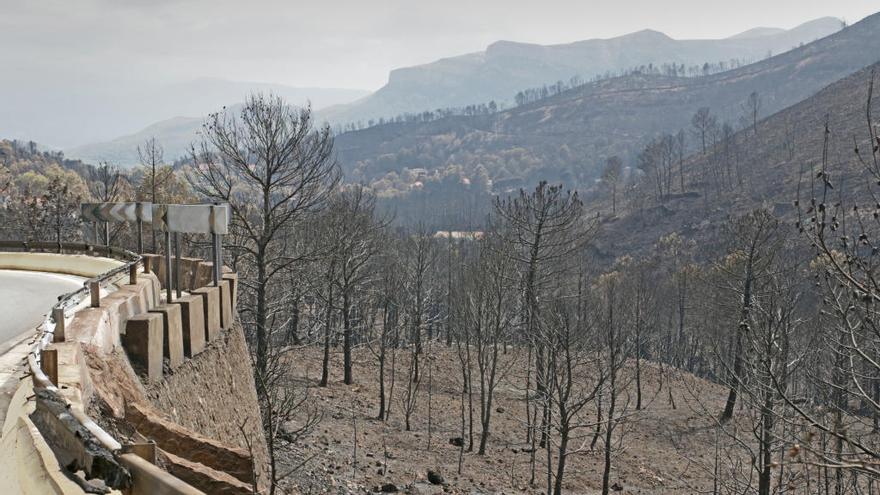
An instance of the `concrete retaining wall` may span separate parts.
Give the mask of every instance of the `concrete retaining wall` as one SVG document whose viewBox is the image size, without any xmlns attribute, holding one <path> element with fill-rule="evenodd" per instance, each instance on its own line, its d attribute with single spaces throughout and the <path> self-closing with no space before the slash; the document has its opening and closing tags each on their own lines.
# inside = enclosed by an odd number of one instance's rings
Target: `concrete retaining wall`
<svg viewBox="0 0 880 495">
<path fill-rule="evenodd" d="M 254 451 L 255 462 L 261 486 L 267 486 L 268 474 L 268 453 L 262 427 L 248 348 L 240 327 L 237 323 L 232 329 L 223 331 L 196 359 L 188 360 L 161 382 L 147 387 L 147 395 L 155 409 L 162 411 L 174 422 L 206 437 L 242 449 L 248 447 L 238 426 L 243 425 Z"/>
<path fill-rule="evenodd" d="M 212 491 L 221 487 L 223 492 L 240 493 L 254 476 L 248 477 L 242 459 L 248 460 L 248 468 L 256 471 L 259 485 L 266 488 L 268 459 L 247 347 L 241 329 L 234 323 L 235 279 L 224 280 L 221 288 L 212 289 L 219 297 L 208 298 L 196 297 L 186 323 L 179 316 L 172 322 L 178 335 L 187 327 L 188 340 L 184 359 L 183 341 L 175 353 L 170 373 L 159 371 L 144 382 L 133 369 L 125 352 L 138 352 L 128 347 L 124 338 L 129 320 L 155 310 L 160 304 L 160 283 L 155 274 L 140 272 L 134 285 L 126 285 L 128 274 L 121 274 L 112 294 L 101 288 L 101 297 L 92 299 L 92 307 L 81 307 L 66 319 L 63 341 L 48 345 L 47 351 L 57 353 L 57 392 L 69 411 L 82 421 L 88 422 L 107 438 L 115 457 L 143 476 L 134 483 L 179 483 L 173 477 L 118 450 L 121 445 L 111 437 L 127 439 L 140 435 L 139 429 L 172 447 L 186 443 L 187 438 L 202 439 L 224 454 L 210 468 L 197 462 L 198 456 L 184 449 L 165 455 L 165 459 L 177 459 L 173 466 L 178 473 Z M 22 493 L 82 493 L 78 486 L 71 487 L 56 459 L 29 418 L 33 410 L 25 395 L 33 390 L 29 377 L 18 389 L 5 425 L 2 443 L 6 447 L 20 441 L 30 442 L 28 448 L 16 449 L 26 457 L 5 464 L 0 471 L 0 486 L 17 486 L 22 483 L 33 484 L 33 488 Z M 122 263 L 113 259 L 46 253 L 0 253 L 0 268 L 66 273 L 93 278 L 119 267 Z M 128 405 L 151 403 L 156 416 L 140 417 L 140 426 L 126 422 Z M 214 302 L 203 310 L 225 328 L 204 331 L 200 304 Z M 167 314 L 162 313 L 165 336 L 169 331 Z M 254 459 L 243 449 L 250 441 Z M 191 261 L 193 273 L 199 273 L 199 264 Z M 172 304 L 176 314 L 180 315 L 181 306 Z M 21 466 L 27 467 L 24 475 L 16 471 Z M 161 424 L 174 428 L 148 428 Z M 189 329 L 198 329 L 195 336 L 189 334 Z M 52 421 L 52 414 L 39 417 Z M 91 422 L 89 416 L 99 422 L 101 427 Z M 243 425 L 247 442 L 239 429 Z M 172 493 L 198 493 L 184 490 Z"/>
</svg>

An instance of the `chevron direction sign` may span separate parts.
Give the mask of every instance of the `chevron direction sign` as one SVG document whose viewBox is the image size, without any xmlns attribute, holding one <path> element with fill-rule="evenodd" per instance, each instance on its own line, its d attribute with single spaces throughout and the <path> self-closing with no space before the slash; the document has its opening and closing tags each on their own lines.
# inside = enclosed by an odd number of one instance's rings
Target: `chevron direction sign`
<svg viewBox="0 0 880 495">
<path fill-rule="evenodd" d="M 120 202 L 116 203 L 83 203 L 81 206 L 81 212 L 83 220 L 93 222 L 137 222 L 139 221 L 148 223 L 152 221 L 152 203 L 146 202 Z"/>
<path fill-rule="evenodd" d="M 170 232 L 207 234 L 227 234 L 229 217 L 228 205 L 187 205 L 165 204 L 152 204 L 152 229 Z"/>
</svg>

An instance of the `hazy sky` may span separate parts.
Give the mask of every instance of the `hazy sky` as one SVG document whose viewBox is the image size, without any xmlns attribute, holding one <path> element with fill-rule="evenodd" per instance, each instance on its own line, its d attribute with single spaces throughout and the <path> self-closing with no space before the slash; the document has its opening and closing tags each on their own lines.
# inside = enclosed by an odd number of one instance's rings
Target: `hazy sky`
<svg viewBox="0 0 880 495">
<path fill-rule="evenodd" d="M 205 76 L 293 85 L 376 89 L 385 83 L 389 69 L 433 61 L 437 58 L 480 50 L 498 38 L 546 44 L 617 35 L 646 28 L 658 29 L 676 38 L 708 38 L 728 36 L 755 26 L 791 27 L 820 16 L 836 16 L 854 22 L 880 8 L 876 0 L 666 0 L 440 0 L 436 1 L 394 0 L 239 0 L 0 0 L 0 78 L 38 82 L 41 78 L 65 77 L 72 81 L 186 79 Z"/>
</svg>

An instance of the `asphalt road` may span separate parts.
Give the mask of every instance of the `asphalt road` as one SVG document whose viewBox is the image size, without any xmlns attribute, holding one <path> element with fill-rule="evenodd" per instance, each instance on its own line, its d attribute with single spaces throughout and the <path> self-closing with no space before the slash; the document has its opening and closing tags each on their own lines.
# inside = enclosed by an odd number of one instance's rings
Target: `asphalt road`
<svg viewBox="0 0 880 495">
<path fill-rule="evenodd" d="M 37 326 L 57 301 L 59 296 L 80 288 L 86 279 L 81 277 L 49 273 L 9 270 L 0 270 L 0 343 L 5 342 Z"/>
</svg>

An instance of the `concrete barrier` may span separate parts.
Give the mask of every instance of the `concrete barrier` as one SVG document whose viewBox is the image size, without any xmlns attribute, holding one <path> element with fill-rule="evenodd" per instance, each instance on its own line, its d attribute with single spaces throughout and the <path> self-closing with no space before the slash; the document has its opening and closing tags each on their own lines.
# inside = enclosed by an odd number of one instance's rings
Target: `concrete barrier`
<svg viewBox="0 0 880 495">
<path fill-rule="evenodd" d="M 173 304 L 179 305 L 181 309 L 184 357 L 191 358 L 204 350 L 206 337 L 205 330 L 205 316 L 203 298 L 197 295 L 188 295 L 175 300 Z"/>
<path fill-rule="evenodd" d="M 219 335 L 221 327 L 221 312 L 220 289 L 217 287 L 201 287 L 190 292 L 194 295 L 197 295 L 203 298 L 205 327 L 206 333 L 205 338 L 206 342 L 211 342 Z"/>
<path fill-rule="evenodd" d="M 183 345 L 182 320 L 180 306 L 175 304 L 163 304 L 149 310 L 151 312 L 161 314 L 163 319 L 163 354 L 169 360 L 169 364 L 172 369 L 179 367 L 184 361 Z"/>
<path fill-rule="evenodd" d="M 228 329 L 232 327 L 234 315 L 231 293 L 230 281 L 226 280 L 221 280 L 219 286 L 220 290 L 221 322 L 221 327 L 224 329 Z"/>
<path fill-rule="evenodd" d="M 239 282 L 237 274 L 232 272 L 226 272 L 222 274 L 222 279 L 229 282 L 231 297 L 231 304 L 234 314 L 237 307 L 237 302 L 238 288 Z"/>
<path fill-rule="evenodd" d="M 188 291 L 198 287 L 195 283 L 195 277 L 198 265 L 203 260 L 196 258 L 181 257 L 181 285 L 183 290 Z"/>
<path fill-rule="evenodd" d="M 231 328 L 234 322 L 238 280 L 235 274 L 225 273 L 219 287 L 200 287 L 171 304 L 160 304 L 160 256 L 144 256 L 144 275 L 133 270 L 123 273 L 117 270 L 123 263 L 114 259 L 49 253 L 0 253 L 0 268 L 7 268 L 65 273 L 95 278 L 114 270 L 114 278 L 100 282 L 118 285 L 116 292 L 92 283 L 91 308 L 88 299 L 74 310 L 72 318 L 62 319 L 64 342 L 46 345 L 52 338 L 53 324 L 48 320 L 39 347 L 57 357 L 58 365 L 53 370 L 53 384 L 47 381 L 38 364 L 29 356 L 28 363 L 34 375 L 26 383 L 39 383 L 37 401 L 21 401 L 40 404 L 41 429 L 51 437 L 53 450 L 64 461 L 97 475 L 116 487 L 126 472 L 119 471 L 118 462 L 130 469 L 134 485 L 129 493 L 197 494 L 202 492 L 144 460 L 122 449 L 122 445 L 87 416 L 84 408 L 93 400 L 95 385 L 115 376 L 104 373 L 93 385 L 90 363 L 118 355 L 129 387 L 135 396 L 144 394 L 143 386 L 132 371 L 131 364 L 140 367 L 148 382 L 162 381 L 163 355 L 168 357 L 172 368 L 180 366 L 186 357 L 196 357 L 204 348 L 206 341 L 219 337 L 221 328 Z M 245 450 L 222 445 L 171 424 L 173 443 L 191 444 L 196 447 L 173 447 L 168 456 L 182 455 L 168 467 L 208 488 L 208 493 L 248 493 L 253 476 L 253 461 Z M 181 289 L 212 283 L 213 264 L 190 258 L 181 258 Z M 36 429 L 25 416 L 6 417 L 2 441 L 6 444 L 10 436 Z M 62 473 L 51 489 L 41 485 L 39 490 L 22 490 L 21 493 L 81 493 L 60 488 L 64 478 Z M 8 470 L 0 470 L 0 487 L 19 486 L 6 482 Z M 45 471 L 63 473 L 61 466 L 54 468 L 44 464 Z M 112 379 L 110 389 L 122 387 Z M 16 397 L 27 388 L 22 386 L 16 392 Z M 35 445 L 43 440 L 37 432 Z M 38 484 L 28 476 L 24 482 Z M 85 363 L 84 352 L 89 355 L 89 363 Z M 125 349 L 128 358 L 120 352 L 119 348 Z"/>
<path fill-rule="evenodd" d="M 126 332 L 123 338 L 123 344 L 130 361 L 134 366 L 135 370 L 143 373 L 150 382 L 159 382 L 163 376 L 163 356 L 164 342 L 163 315 L 158 313 L 143 313 L 129 319 L 126 326 Z"/>
</svg>

